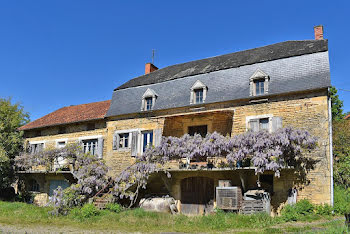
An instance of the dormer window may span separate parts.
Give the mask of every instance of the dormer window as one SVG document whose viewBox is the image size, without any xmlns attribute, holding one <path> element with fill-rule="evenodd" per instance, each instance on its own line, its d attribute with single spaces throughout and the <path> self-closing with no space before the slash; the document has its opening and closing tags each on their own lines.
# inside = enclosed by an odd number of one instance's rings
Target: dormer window
<svg viewBox="0 0 350 234">
<path fill-rule="evenodd" d="M 269 76 L 265 73 L 259 69 L 258 68 L 250 78 L 250 96 L 257 96 L 265 94 L 269 93 L 268 92 Z"/>
<path fill-rule="evenodd" d="M 263 79 L 257 79 L 259 80 L 254 80 L 255 91 L 255 95 L 261 95 L 265 93 L 264 86 L 265 80 Z"/>
<path fill-rule="evenodd" d="M 146 111 L 151 110 L 152 110 L 152 105 L 153 101 L 152 103 L 152 97 L 148 97 L 146 98 L 145 99 L 145 106 L 146 104 L 145 108 L 146 106 L 145 110 L 148 110 Z"/>
<path fill-rule="evenodd" d="M 190 103 L 191 104 L 198 104 L 205 103 L 206 96 L 207 92 L 208 89 L 206 85 L 204 85 L 201 81 L 197 80 L 191 88 Z"/>
<path fill-rule="evenodd" d="M 201 103 L 203 103 L 203 89 L 196 89 L 195 91 L 194 89 L 195 97 L 195 102 L 196 104 Z"/>
<path fill-rule="evenodd" d="M 141 111 L 148 111 L 153 110 L 157 96 L 159 96 L 151 89 L 147 89 L 142 98 Z"/>
</svg>

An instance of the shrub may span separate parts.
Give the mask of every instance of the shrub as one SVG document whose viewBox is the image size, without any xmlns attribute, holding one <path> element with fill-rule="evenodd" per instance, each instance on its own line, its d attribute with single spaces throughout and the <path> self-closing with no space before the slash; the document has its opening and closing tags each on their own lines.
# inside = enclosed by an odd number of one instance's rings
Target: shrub
<svg viewBox="0 0 350 234">
<path fill-rule="evenodd" d="M 99 215 L 100 211 L 94 206 L 96 205 L 90 204 L 85 204 L 81 209 L 81 214 L 83 218 L 88 218 Z"/>
<path fill-rule="evenodd" d="M 302 200 L 301 200 L 294 205 L 295 208 L 297 213 L 302 215 L 306 215 L 311 214 L 314 212 L 314 205 L 309 202 L 308 200 L 304 199 Z"/>
<path fill-rule="evenodd" d="M 117 213 L 120 213 L 123 209 L 123 208 L 120 204 L 116 203 L 111 203 L 107 204 L 105 208 L 110 211 Z"/>
<path fill-rule="evenodd" d="M 328 215 L 328 216 L 333 214 L 333 207 L 329 206 L 331 205 L 325 204 L 323 205 L 319 205 L 315 206 L 315 213 L 319 215 L 326 216 L 324 215 Z"/>
<path fill-rule="evenodd" d="M 94 217 L 100 214 L 100 211 L 92 204 L 86 204 L 82 207 L 78 207 L 71 209 L 69 214 L 74 218 L 80 220 L 81 220 L 89 218 Z"/>
<path fill-rule="evenodd" d="M 346 188 L 339 186 L 335 186 L 334 191 L 334 209 L 335 213 L 340 214 L 350 213 L 350 195 L 349 190 L 346 189 Z"/>
<path fill-rule="evenodd" d="M 282 210 L 282 216 L 283 220 L 288 221 L 292 221 L 303 220 L 307 218 L 308 217 L 310 218 L 314 213 L 315 208 L 308 200 L 304 199 L 300 201 L 293 205 L 289 205 L 285 206 Z"/>
</svg>

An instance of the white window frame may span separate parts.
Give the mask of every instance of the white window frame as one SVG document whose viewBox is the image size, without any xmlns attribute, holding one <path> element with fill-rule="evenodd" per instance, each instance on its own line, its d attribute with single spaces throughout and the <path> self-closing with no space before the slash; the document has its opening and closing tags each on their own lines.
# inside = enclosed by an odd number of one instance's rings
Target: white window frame
<svg viewBox="0 0 350 234">
<path fill-rule="evenodd" d="M 55 142 L 55 147 L 58 148 L 59 148 L 59 147 L 58 143 L 61 142 L 65 142 L 65 146 L 67 146 L 68 139 L 66 138 L 62 139 L 56 139 Z"/>
<path fill-rule="evenodd" d="M 269 120 L 269 127 L 268 132 L 271 133 L 272 133 L 272 118 L 275 116 L 272 114 L 264 114 L 264 115 L 248 116 L 246 118 L 246 131 L 250 130 L 249 129 L 249 124 L 250 120 L 251 120 L 258 119 L 256 120 L 264 119 L 268 118 Z"/>
<path fill-rule="evenodd" d="M 208 87 L 203 83 L 199 80 L 197 80 L 193 85 L 191 88 L 190 99 L 190 104 L 201 104 L 205 103 L 205 102 L 207 95 Z M 201 88 L 203 91 L 203 96 L 202 101 L 201 103 L 197 103 L 196 100 L 196 90 L 200 90 Z"/>
<path fill-rule="evenodd" d="M 250 96 L 262 96 L 260 95 L 268 94 L 269 90 L 269 77 L 266 73 L 259 69 L 258 68 L 250 78 Z M 259 80 L 264 80 L 264 92 L 265 93 L 256 95 L 256 81 L 258 81 Z"/>
<path fill-rule="evenodd" d="M 152 133 L 152 146 L 154 146 L 154 133 L 153 128 L 152 130 L 148 130 L 140 131 L 141 137 L 140 136 L 141 146 L 139 152 L 139 153 L 143 154 L 144 152 L 143 153 L 144 134 L 147 133 Z M 148 137 L 147 142 L 147 144 L 151 143 L 148 141 L 150 140 L 148 136 L 147 139 Z"/>
<path fill-rule="evenodd" d="M 103 138 L 103 135 L 92 135 L 94 136 L 89 136 L 79 137 L 78 139 L 81 143 L 82 147 L 83 145 L 82 141 L 87 140 L 95 140 L 95 139 L 97 140 L 97 144 L 96 148 L 98 149 L 98 140 L 99 138 Z M 97 155 L 96 153 L 95 155 Z"/>
<path fill-rule="evenodd" d="M 127 148 L 120 148 L 118 147 L 117 151 L 130 151 L 131 149 L 132 136 L 132 132 L 136 131 L 139 132 L 142 130 L 140 129 L 126 129 L 124 130 L 116 130 L 113 135 L 113 139 L 116 134 L 123 134 L 128 133 L 129 135 L 129 144 Z M 139 141 L 137 147 L 139 148 Z"/>
<path fill-rule="evenodd" d="M 96 140 L 96 145 L 94 147 L 95 151 L 94 149 L 94 153 L 90 151 L 87 152 L 89 152 L 93 155 L 96 155 L 97 157 L 98 153 L 98 138 L 93 138 L 91 139 L 86 139 L 82 140 L 82 145 L 84 153 L 88 153 L 84 150 L 84 141 L 92 141 Z M 92 144 L 90 147 L 93 146 Z"/>
<path fill-rule="evenodd" d="M 39 144 L 43 144 L 43 149 L 42 147 L 43 151 L 46 147 L 46 141 L 29 141 L 29 145 L 31 146 L 32 145 Z"/>
<path fill-rule="evenodd" d="M 149 111 L 153 110 L 156 100 L 158 96 L 156 92 L 153 90 L 149 88 L 148 88 L 145 92 L 142 97 L 141 107 L 141 111 Z M 147 109 L 147 103 L 146 99 L 148 98 L 152 98 L 152 104 L 151 109 Z"/>
</svg>

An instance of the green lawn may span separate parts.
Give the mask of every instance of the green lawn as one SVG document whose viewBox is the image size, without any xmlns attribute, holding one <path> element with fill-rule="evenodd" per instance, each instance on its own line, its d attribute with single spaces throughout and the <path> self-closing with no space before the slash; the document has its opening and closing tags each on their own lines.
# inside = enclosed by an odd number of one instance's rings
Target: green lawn
<svg viewBox="0 0 350 234">
<path fill-rule="evenodd" d="M 312 233 L 316 232 L 325 233 L 346 233 L 343 219 L 339 217 L 335 217 L 319 218 L 311 223 L 293 222 L 286 223 L 280 218 L 272 218 L 263 214 L 247 216 L 220 212 L 214 215 L 189 217 L 182 215 L 174 215 L 150 212 L 146 212 L 140 209 L 127 210 L 117 213 L 106 210 L 101 211 L 98 215 L 90 218 L 83 218 L 73 213 L 66 216 L 53 216 L 48 214 L 49 208 L 36 207 L 36 206 L 18 202 L 0 202 L 0 224 L 16 227 L 21 226 L 23 230 L 33 228 L 41 228 L 38 230 L 43 230 L 47 227 L 54 228 L 71 228 L 75 230 L 104 231 L 135 232 L 167 232 L 219 232 L 260 233 L 264 232 L 269 233 L 299 232 Z"/>
</svg>

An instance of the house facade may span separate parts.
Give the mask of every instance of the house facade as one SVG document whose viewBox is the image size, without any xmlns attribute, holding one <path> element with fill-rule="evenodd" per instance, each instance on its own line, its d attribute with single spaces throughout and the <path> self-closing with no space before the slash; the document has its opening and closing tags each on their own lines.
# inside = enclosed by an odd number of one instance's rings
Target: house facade
<svg viewBox="0 0 350 234">
<path fill-rule="evenodd" d="M 141 155 L 147 147 L 159 145 L 163 136 L 173 136 L 180 137 L 186 134 L 200 134 L 204 136 L 215 131 L 225 136 L 232 136 L 250 131 L 264 130 L 273 132 L 282 127 L 292 127 L 308 131 L 318 139 L 318 148 L 312 152 L 312 157 L 319 162 L 303 179 L 291 168 L 282 169 L 280 177 L 274 177 L 272 170 L 260 175 L 261 188 L 270 193 L 272 210 L 277 212 L 291 197 L 295 200 L 306 198 L 315 203 L 333 204 L 333 192 L 330 99 L 329 95 L 330 79 L 328 52 L 328 41 L 323 39 L 323 27 L 315 27 L 315 40 L 288 41 L 248 50 L 175 65 L 159 69 L 152 64 L 146 64 L 145 75 L 132 79 L 114 90 L 111 102 L 105 102 L 106 106 L 104 116 L 88 120 L 92 123 L 100 124 L 98 129 L 79 131 L 79 126 L 86 126 L 88 122 L 84 119 L 73 122 L 64 122 L 65 126 L 72 128 L 71 132 L 58 134 L 60 123 L 31 128 L 39 119 L 21 128 L 26 134 L 28 144 L 36 144 L 43 141 L 45 145 L 52 144 L 58 146 L 59 138 L 67 142 L 79 139 L 95 139 L 101 156 L 110 168 L 110 175 L 114 177 L 135 162 L 135 156 Z M 199 161 L 194 167 L 181 168 L 177 160 L 165 166 L 172 176 L 168 179 L 160 173 L 151 177 L 145 194 L 161 196 L 169 195 L 175 198 L 179 212 L 185 213 L 203 213 L 217 205 L 216 188 L 224 181 L 229 181 L 230 185 L 239 188 L 243 193 L 257 188 L 257 176 L 253 167 L 248 166 L 234 169 L 202 166 Z M 52 176 L 67 177 L 66 173 L 42 173 L 43 188 L 41 196 L 46 198 L 50 192 L 47 188 Z M 39 173 L 27 172 L 21 175 L 31 179 L 38 178 Z M 45 134 L 39 136 L 35 135 L 38 130 Z"/>
</svg>

